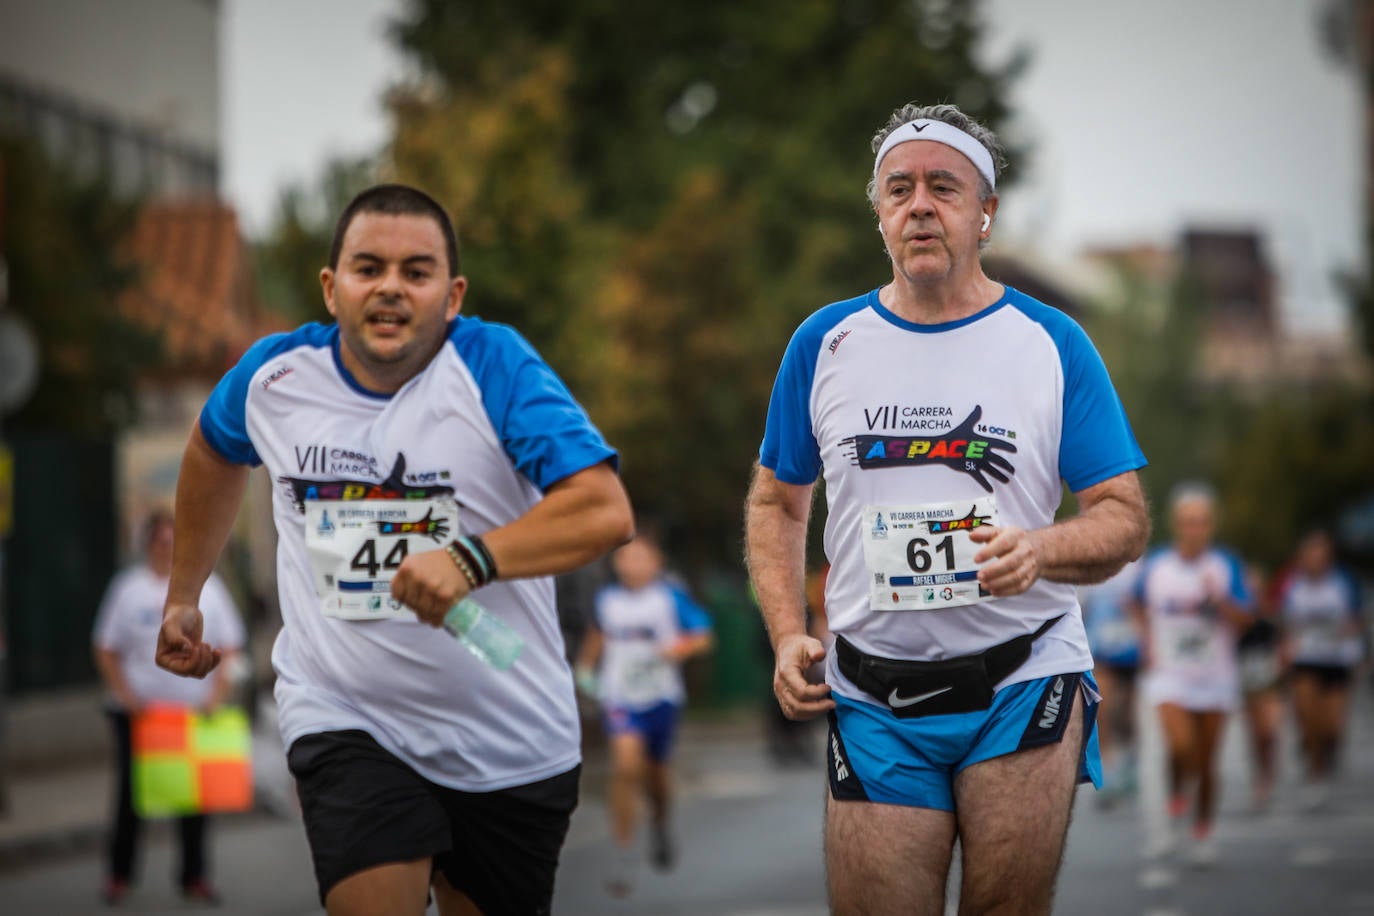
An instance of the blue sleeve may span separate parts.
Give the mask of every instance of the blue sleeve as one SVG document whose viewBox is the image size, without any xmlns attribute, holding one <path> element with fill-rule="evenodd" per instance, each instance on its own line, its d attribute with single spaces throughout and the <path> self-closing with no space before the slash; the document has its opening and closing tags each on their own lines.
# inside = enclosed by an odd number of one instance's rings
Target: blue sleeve
<svg viewBox="0 0 1374 916">
<path fill-rule="evenodd" d="M 709 615 L 705 609 L 691 598 L 686 591 L 674 585 L 668 585 L 669 591 L 673 598 L 676 609 L 679 628 L 685 632 L 695 632 L 708 631 L 712 629 L 712 623 Z"/>
<path fill-rule="evenodd" d="M 1246 609 L 1251 609 L 1255 600 L 1246 582 L 1244 567 L 1237 556 L 1229 551 L 1221 551 L 1227 564 L 1229 575 L 1228 596 L 1239 606 Z"/>
<path fill-rule="evenodd" d="M 618 467 L 618 457 L 557 375 L 522 336 L 508 326 L 459 317 L 449 339 L 476 380 L 486 410 L 505 451 L 517 470 L 542 490 L 578 472 L 608 460 Z"/>
<path fill-rule="evenodd" d="M 612 587 L 609 584 L 598 589 L 593 598 L 590 624 L 598 630 L 604 631 L 605 627 L 602 612 L 603 604 Z"/>
<path fill-rule="evenodd" d="M 249 437 L 246 425 L 246 403 L 252 378 L 264 364 L 285 352 L 300 346 L 327 345 L 335 327 L 316 324 L 307 325 L 293 332 L 270 335 L 258 341 L 247 350 L 238 362 L 217 384 L 202 410 L 199 419 L 200 430 L 207 443 L 222 457 L 233 463 L 257 466 L 262 463 Z"/>
<path fill-rule="evenodd" d="M 819 447 L 812 428 L 809 405 L 818 344 L 807 335 L 804 326 L 793 337 L 784 354 L 771 394 L 759 460 L 761 465 L 773 471 L 779 480 L 789 484 L 804 485 L 815 482 L 821 468 Z"/>
<path fill-rule="evenodd" d="M 1162 552 L 1162 548 L 1156 548 L 1147 554 L 1140 564 L 1133 583 L 1128 593 L 1131 600 L 1142 606 L 1146 604 L 1146 596 L 1145 592 L 1147 580 L 1152 567 L 1157 561 Z"/>
<path fill-rule="evenodd" d="M 1045 312 L 1031 315 L 1040 321 L 1055 342 L 1060 357 L 1064 379 L 1062 427 L 1059 454 L 1059 474 L 1075 493 L 1123 473 L 1144 467 L 1146 459 L 1135 438 L 1122 404 L 1100 355 L 1082 328 L 1070 317 L 1041 305 Z"/>
<path fill-rule="evenodd" d="M 812 484 L 817 478 L 822 465 L 819 447 L 811 421 L 810 402 L 815 369 L 826 335 L 848 316 L 866 307 L 867 296 L 828 305 L 814 313 L 795 332 L 784 354 L 771 395 L 759 461 L 762 466 L 771 470 L 781 482 L 796 485 Z"/>
<path fill-rule="evenodd" d="M 1347 569 L 1337 569 L 1348 596 L 1348 605 L 1350 616 L 1357 620 L 1363 620 L 1363 597 L 1361 588 L 1356 578 Z"/>
</svg>

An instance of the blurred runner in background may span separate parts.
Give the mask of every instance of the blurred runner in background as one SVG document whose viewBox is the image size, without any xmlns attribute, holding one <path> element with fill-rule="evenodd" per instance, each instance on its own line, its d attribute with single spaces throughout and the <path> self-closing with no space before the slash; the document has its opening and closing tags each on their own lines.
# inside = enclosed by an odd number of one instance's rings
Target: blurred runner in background
<svg viewBox="0 0 1374 916">
<path fill-rule="evenodd" d="M 1146 697 L 1157 708 L 1167 747 L 1168 807 L 1173 832 L 1192 809 L 1192 858 L 1195 864 L 1210 865 L 1218 856 L 1212 831 L 1220 792 L 1218 753 L 1227 716 L 1240 704 L 1240 681 L 1237 642 L 1238 632 L 1252 621 L 1251 600 L 1241 563 L 1232 553 L 1213 544 L 1216 520 L 1214 492 L 1205 484 L 1189 483 L 1176 487 L 1171 499 L 1172 545 L 1154 550 L 1143 562 L 1135 596 L 1136 607 L 1145 625 Z M 1149 853 L 1161 856 L 1172 849 L 1174 837 Z"/>
<path fill-rule="evenodd" d="M 1286 633 L 1286 653 L 1292 663 L 1293 700 L 1299 726 L 1306 781 L 1303 800 L 1306 807 L 1317 808 L 1325 801 L 1345 730 L 1352 673 L 1365 654 L 1362 625 L 1363 616 L 1360 591 L 1354 578 L 1336 563 L 1333 541 L 1328 533 L 1319 530 L 1309 533 L 1299 542 L 1293 574 L 1287 581 L 1279 602 Z"/>
<path fill-rule="evenodd" d="M 1266 585 L 1263 571 L 1252 564 L 1246 571 L 1248 592 L 1256 599 L 1256 613 L 1252 623 L 1241 632 L 1238 643 L 1243 709 L 1249 743 L 1251 770 L 1251 806 L 1254 811 L 1261 812 L 1269 808 L 1277 776 L 1277 746 L 1283 711 L 1281 690 L 1282 668 L 1279 649 L 1280 641 L 1275 589 Z"/>
<path fill-rule="evenodd" d="M 1136 689 L 1140 655 L 1139 625 L 1131 611 L 1131 599 L 1140 569 L 1140 561 L 1132 561 L 1116 575 L 1102 583 L 1079 587 L 1079 596 L 1094 663 L 1093 672 L 1103 698 L 1099 713 L 1098 735 L 1104 771 L 1099 803 L 1106 807 L 1134 793 L 1137 781 L 1136 730 Z"/>
<path fill-rule="evenodd" d="M 613 554 L 611 562 L 617 581 L 596 595 L 594 621 L 583 641 L 577 664 L 578 684 L 601 699 L 610 746 L 611 768 L 608 798 L 615 855 L 606 889 L 614 896 L 626 896 L 633 890 L 637 861 L 635 846 L 641 796 L 648 800 L 652 865 L 664 871 L 676 862 L 669 821 L 671 794 L 671 753 L 680 714 L 686 698 L 681 668 L 686 660 L 713 648 L 712 624 L 707 613 L 684 589 L 666 578 L 664 558 L 656 539 L 642 528 L 636 538 Z"/>
</svg>

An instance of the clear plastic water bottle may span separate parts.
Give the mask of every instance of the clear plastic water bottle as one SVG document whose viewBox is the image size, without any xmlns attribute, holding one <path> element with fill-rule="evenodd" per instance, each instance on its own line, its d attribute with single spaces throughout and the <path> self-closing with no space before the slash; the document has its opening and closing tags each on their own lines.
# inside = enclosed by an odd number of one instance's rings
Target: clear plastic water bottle
<svg viewBox="0 0 1374 916">
<path fill-rule="evenodd" d="M 470 597 L 466 597 L 450 609 L 445 616 L 443 626 L 477 657 L 495 669 L 504 671 L 512 667 L 523 649 L 523 639 L 517 632 Z"/>
</svg>

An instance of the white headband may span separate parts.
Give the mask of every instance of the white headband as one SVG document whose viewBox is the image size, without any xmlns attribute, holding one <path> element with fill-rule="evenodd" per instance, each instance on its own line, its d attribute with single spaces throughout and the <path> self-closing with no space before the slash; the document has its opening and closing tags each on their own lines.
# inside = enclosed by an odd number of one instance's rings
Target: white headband
<svg viewBox="0 0 1374 916">
<path fill-rule="evenodd" d="M 884 140 L 875 156 L 874 177 L 877 181 L 879 167 L 883 159 L 892 148 L 902 143 L 918 140 L 934 141 L 950 147 L 965 155 L 995 191 L 995 176 L 992 156 L 985 146 L 968 133 L 943 121 L 928 119 L 922 119 L 909 122 L 893 130 Z"/>
</svg>

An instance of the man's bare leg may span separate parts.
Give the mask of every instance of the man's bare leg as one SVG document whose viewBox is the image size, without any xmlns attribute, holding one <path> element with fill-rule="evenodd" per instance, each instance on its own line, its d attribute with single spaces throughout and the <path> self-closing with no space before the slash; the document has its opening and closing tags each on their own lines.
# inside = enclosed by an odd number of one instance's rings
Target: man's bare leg
<svg viewBox="0 0 1374 916">
<path fill-rule="evenodd" d="M 827 794 L 825 849 L 830 905 L 833 916 L 943 916 L 946 878 L 950 865 L 955 833 L 954 813 L 939 810 L 859 801 L 837 801 Z"/>
<path fill-rule="evenodd" d="M 435 900 L 440 916 L 482 916 L 481 911 L 468 896 L 451 885 L 441 871 L 436 870 L 433 876 L 432 886 Z"/>
<path fill-rule="evenodd" d="M 330 888 L 325 900 L 327 916 L 422 916 L 427 906 L 432 864 L 430 857 L 407 862 L 387 864 L 367 869 L 348 876 Z"/>
<path fill-rule="evenodd" d="M 971 766 L 960 773 L 955 782 L 963 872 L 959 912 L 971 914 L 1050 914 L 1078 778 L 1083 744 L 1084 702 L 1081 692 L 1076 696 L 1070 720 L 1059 743 L 998 757 Z"/>
</svg>

